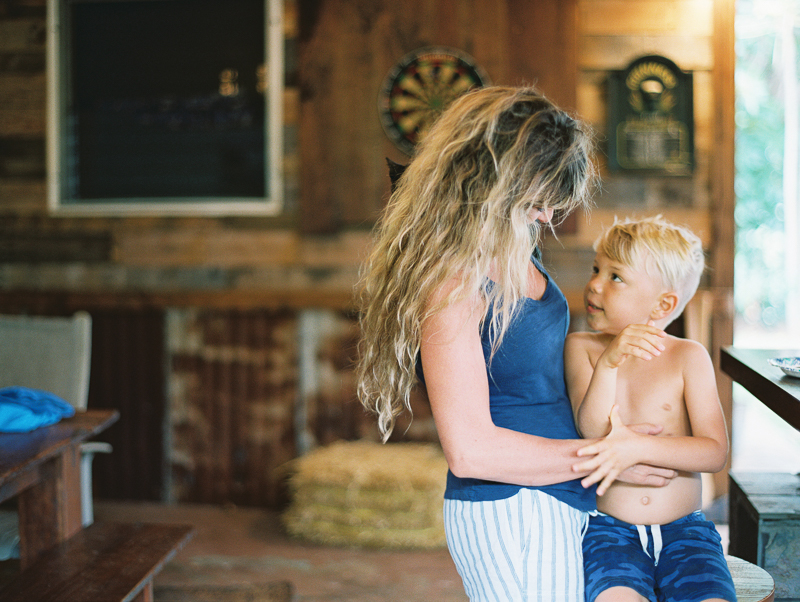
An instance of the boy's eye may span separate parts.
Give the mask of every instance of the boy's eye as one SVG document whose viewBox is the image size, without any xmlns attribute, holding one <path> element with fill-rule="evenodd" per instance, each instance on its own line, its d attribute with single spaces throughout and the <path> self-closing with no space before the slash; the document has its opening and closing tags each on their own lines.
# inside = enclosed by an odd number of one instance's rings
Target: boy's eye
<svg viewBox="0 0 800 602">
<path fill-rule="evenodd" d="M 597 266 L 592 266 L 591 270 L 592 272 L 592 274 L 598 274 L 599 272 L 599 270 Z"/>
<path fill-rule="evenodd" d="M 612 274 L 612 280 L 616 282 L 622 282 L 622 278 L 617 274 Z"/>
</svg>

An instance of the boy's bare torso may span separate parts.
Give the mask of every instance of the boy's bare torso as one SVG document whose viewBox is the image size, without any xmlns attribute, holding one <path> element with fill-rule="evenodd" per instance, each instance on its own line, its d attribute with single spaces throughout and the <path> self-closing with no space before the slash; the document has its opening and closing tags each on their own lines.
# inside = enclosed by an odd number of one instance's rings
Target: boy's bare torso
<svg viewBox="0 0 800 602">
<path fill-rule="evenodd" d="M 684 384 L 681 345 L 686 342 L 671 336 L 664 340 L 666 348 L 661 355 L 649 361 L 630 358 L 618 368 L 616 401 L 622 421 L 628 425 L 646 423 L 663 426 L 663 430 L 658 436 L 691 436 L 692 432 L 684 398 Z M 664 487 L 639 486 L 616 481 L 605 494 L 597 498 L 598 510 L 632 524 L 664 524 L 690 514 L 701 507 L 701 479 L 699 473 L 679 472 L 678 476 Z M 576 333 L 586 349 L 592 366 L 596 365 L 598 359 L 613 338 L 609 335 L 597 333 Z"/>
</svg>

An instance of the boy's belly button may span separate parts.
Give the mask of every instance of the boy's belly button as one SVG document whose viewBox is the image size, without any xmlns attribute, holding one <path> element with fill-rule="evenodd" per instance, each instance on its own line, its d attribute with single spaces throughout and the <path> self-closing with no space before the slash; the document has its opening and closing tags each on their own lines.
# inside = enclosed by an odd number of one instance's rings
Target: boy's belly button
<svg viewBox="0 0 800 602">
<path fill-rule="evenodd" d="M 641 498 L 641 502 L 644 506 L 645 505 L 649 504 L 649 497 L 645 496 Z"/>
</svg>

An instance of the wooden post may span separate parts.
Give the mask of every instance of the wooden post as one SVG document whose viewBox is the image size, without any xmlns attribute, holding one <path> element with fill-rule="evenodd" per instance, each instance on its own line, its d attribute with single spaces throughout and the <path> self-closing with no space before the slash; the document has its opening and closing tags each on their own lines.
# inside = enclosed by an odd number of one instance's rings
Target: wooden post
<svg viewBox="0 0 800 602">
<path fill-rule="evenodd" d="M 39 470 L 39 482 L 21 493 L 18 498 L 19 526 L 21 547 L 20 552 L 21 569 L 24 569 L 31 565 L 41 553 L 72 536 L 82 529 L 82 514 L 80 484 L 80 446 L 76 441 L 64 453 L 42 464 Z M 41 517 L 50 515 L 57 518 L 53 521 L 43 521 Z"/>
<path fill-rule="evenodd" d="M 734 210 L 735 206 L 734 178 L 735 172 L 735 122 L 734 118 L 735 106 L 734 74 L 735 70 L 735 4 L 734 0 L 714 0 L 714 57 L 713 78 L 714 100 L 714 143 L 715 152 L 712 156 L 711 177 L 714 222 L 713 227 L 713 255 L 710 262 L 712 286 L 715 292 L 715 304 L 712 328 L 712 347 L 720 398 L 731 438 L 732 408 L 732 384 L 719 368 L 719 349 L 733 342 L 733 291 L 735 240 Z M 727 472 L 730 467 L 730 456 L 726 469 L 715 475 L 715 491 L 718 496 L 728 492 Z"/>
</svg>

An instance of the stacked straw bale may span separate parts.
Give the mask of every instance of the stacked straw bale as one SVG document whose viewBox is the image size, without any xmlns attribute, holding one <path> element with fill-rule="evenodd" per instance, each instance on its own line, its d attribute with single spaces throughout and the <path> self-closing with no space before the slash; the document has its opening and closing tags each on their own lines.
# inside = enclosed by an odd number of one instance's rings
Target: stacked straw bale
<svg viewBox="0 0 800 602">
<path fill-rule="evenodd" d="M 291 535 L 317 543 L 339 546 L 430 549 L 446 546 L 442 515 L 442 504 L 448 464 L 439 446 L 435 444 L 415 443 L 382 444 L 366 441 L 335 443 L 313 451 L 293 462 L 289 485 L 292 500 L 282 520 Z"/>
</svg>

